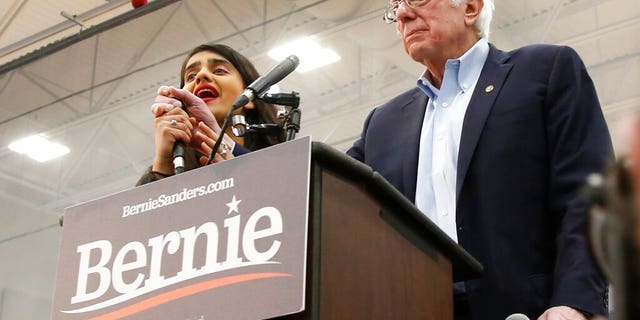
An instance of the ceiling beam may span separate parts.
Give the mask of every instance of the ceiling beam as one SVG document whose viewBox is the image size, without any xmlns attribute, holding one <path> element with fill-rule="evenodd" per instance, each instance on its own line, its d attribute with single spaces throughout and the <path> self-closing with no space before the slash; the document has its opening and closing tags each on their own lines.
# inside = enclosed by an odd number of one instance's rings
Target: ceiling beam
<svg viewBox="0 0 640 320">
<path fill-rule="evenodd" d="M 564 4 L 564 0 L 558 0 L 554 6 L 553 7 L 550 14 L 548 15 L 544 25 L 544 30 L 541 34 L 541 38 L 540 41 L 541 43 L 545 43 L 548 38 L 551 28 L 553 24 L 557 19 Z"/>
<path fill-rule="evenodd" d="M 142 45 L 140 50 L 130 59 L 129 63 L 122 68 L 122 73 L 127 73 L 127 71 L 132 69 L 140 60 L 142 58 L 149 48 L 156 40 L 169 25 L 169 24 L 160 22 L 158 27 L 155 33 L 150 36 L 146 42 Z M 106 103 L 106 102 L 111 96 L 125 78 L 120 78 L 119 80 L 110 83 L 110 88 L 108 88 L 96 104 L 96 105 L 100 106 Z M 167 21 L 171 21 L 181 7 L 181 5 L 175 8 L 168 16 Z"/>
<path fill-rule="evenodd" d="M 15 18 L 20 12 L 26 3 L 28 1 L 24 0 L 15 0 L 12 5 L 10 9 L 5 12 L 5 14 L 2 19 L 3 23 L 2 27 L 0 27 L 0 37 L 1 37 L 11 24 Z"/>
<path fill-rule="evenodd" d="M 104 81 L 100 83 L 77 91 L 68 95 L 64 96 L 57 100 L 36 107 L 14 116 L 1 120 L 0 121 L 0 125 L 3 125 L 27 115 L 52 106 L 58 103 L 62 100 L 68 99 L 76 95 L 84 93 L 94 89 L 97 87 L 120 81 L 121 80 L 133 74 L 147 70 L 171 60 L 184 56 L 188 51 L 181 52 L 151 64 L 132 70 L 126 72 L 126 73 Z M 328 0 L 320 0 L 296 9 L 292 11 L 270 19 L 214 40 L 211 42 L 221 42 L 253 29 L 262 27 L 266 24 L 288 17 L 292 14 L 305 10 L 322 3 L 326 2 Z M 3 72 L 7 72 L 7 68 L 12 70 L 29 62 L 20 62 L 19 66 L 0 66 L 0 76 Z M 143 8 L 159 2 L 174 2 L 180 0 L 155 0 L 155 1 L 142 7 Z M 30 58 L 34 60 L 44 57 L 42 56 L 33 56 Z M 93 27 L 85 30 L 85 34 L 95 28 Z"/>
<path fill-rule="evenodd" d="M 69 193 L 73 193 L 74 191 L 67 188 L 68 183 L 73 173 L 75 173 L 79 165 L 86 163 L 87 155 L 93 153 L 93 148 L 90 147 L 94 145 L 97 138 L 103 131 L 105 127 L 110 123 L 111 117 L 106 115 L 103 120 L 99 122 L 98 127 L 93 129 L 89 138 L 85 143 L 84 147 L 78 149 L 77 151 L 81 151 L 81 153 L 78 157 L 74 157 L 72 162 L 64 171 L 64 172 L 58 180 L 57 178 L 58 183 L 57 190 L 69 190 L 68 194 Z"/>
<path fill-rule="evenodd" d="M 587 10 L 593 10 L 594 8 L 593 0 L 582 0 L 568 1 L 564 0 L 554 4 L 539 12 L 530 13 L 528 16 L 515 18 L 515 20 L 501 24 L 502 25 L 493 26 L 494 29 L 510 35 L 536 35 L 530 32 L 540 26 L 546 26 L 546 22 L 550 20 L 550 16 L 552 17 L 551 21 L 555 21 L 556 19 L 565 15 L 578 13 Z M 597 4 L 601 4 L 614 0 L 599 0 Z M 559 6 L 557 14 L 555 11 L 557 6 Z M 557 17 L 553 19 L 553 15 L 557 15 Z"/>
<path fill-rule="evenodd" d="M 45 93 L 55 100 L 60 101 L 60 103 L 71 111 L 78 117 L 81 113 L 77 109 L 64 100 L 61 100 L 59 96 L 50 90 L 35 79 L 29 72 L 24 69 L 21 69 L 17 71 L 19 73 L 36 87 L 37 87 Z M 64 89 L 68 92 L 69 90 Z"/>
<path fill-rule="evenodd" d="M 230 18 L 224 10 L 217 2 L 216 0 L 210 0 L 210 1 L 216 8 L 219 12 L 227 21 L 241 38 L 245 40 L 245 41 L 250 47 L 254 47 L 252 42 L 245 36 L 244 32 L 241 32 L 239 27 L 234 23 L 233 19 Z"/>
<path fill-rule="evenodd" d="M 49 44 L 30 53 L 13 60 L 0 66 L 0 75 L 20 67 L 65 48 L 73 44 L 120 25 L 131 20 L 155 11 L 180 0 L 155 0 L 146 5 L 134 10 L 129 11 L 99 24 L 86 29 L 76 35 L 65 38 Z M 26 45 L 20 41 L 8 47 L 0 48 L 0 57 L 8 54 L 16 50 L 14 47 L 21 47 Z M 67 24 L 76 25 L 66 20 L 63 24 Z M 42 35 L 35 34 L 34 37 L 41 37 Z M 118 0 L 122 2 L 129 2 L 125 0 Z M 48 30 L 47 33 L 54 31 Z M 61 32 L 63 29 L 55 32 Z"/>
<path fill-rule="evenodd" d="M 640 16 L 636 16 L 622 21 L 616 22 L 606 26 L 600 26 L 595 30 L 591 31 L 565 39 L 561 40 L 556 43 L 569 46 L 575 46 L 582 43 L 604 37 L 605 36 L 617 31 L 629 28 L 638 28 L 640 25 Z M 637 39 L 632 39 L 637 41 Z"/>
</svg>

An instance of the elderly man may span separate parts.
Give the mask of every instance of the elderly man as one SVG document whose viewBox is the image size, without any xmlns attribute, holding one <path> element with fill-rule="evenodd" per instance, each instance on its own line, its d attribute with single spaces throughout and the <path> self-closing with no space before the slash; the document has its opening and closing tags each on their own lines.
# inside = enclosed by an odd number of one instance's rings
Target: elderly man
<svg viewBox="0 0 640 320">
<path fill-rule="evenodd" d="M 587 202 L 580 190 L 586 176 L 602 169 L 612 156 L 611 141 L 593 84 L 577 54 L 571 48 L 548 45 L 532 45 L 509 52 L 498 51 L 487 39 L 494 7 L 493 0 L 392 0 L 383 16 L 390 23 L 396 22 L 407 54 L 426 68 L 415 87 L 372 111 L 366 120 L 362 134 L 347 153 L 380 173 L 451 237 L 483 264 L 485 272 L 482 278 L 454 284 L 455 319 L 503 320 L 512 313 L 522 313 L 533 319 L 585 319 L 594 314 L 606 314 L 605 293 L 606 284 L 591 255 L 586 234 Z"/>
</svg>

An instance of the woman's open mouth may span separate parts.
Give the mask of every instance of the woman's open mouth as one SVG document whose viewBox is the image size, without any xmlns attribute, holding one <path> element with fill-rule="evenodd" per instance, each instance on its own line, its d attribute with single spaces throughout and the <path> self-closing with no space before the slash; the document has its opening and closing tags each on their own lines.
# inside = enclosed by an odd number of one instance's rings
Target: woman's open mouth
<svg viewBox="0 0 640 320">
<path fill-rule="evenodd" d="M 198 86 L 194 92 L 194 94 L 200 98 L 206 103 L 209 101 L 216 99 L 220 96 L 218 90 L 214 87 L 208 84 L 203 84 L 199 86 Z"/>
</svg>

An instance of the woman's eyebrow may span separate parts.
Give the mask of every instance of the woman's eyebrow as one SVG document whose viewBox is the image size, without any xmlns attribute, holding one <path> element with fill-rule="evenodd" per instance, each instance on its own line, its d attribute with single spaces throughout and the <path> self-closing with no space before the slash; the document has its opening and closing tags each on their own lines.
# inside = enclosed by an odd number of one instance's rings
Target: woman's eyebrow
<svg viewBox="0 0 640 320">
<path fill-rule="evenodd" d="M 231 65 L 231 64 L 228 60 L 224 59 L 216 58 L 211 58 L 207 60 L 208 64 L 219 65 L 217 64 Z"/>
<path fill-rule="evenodd" d="M 196 61 L 192 63 L 185 67 L 185 71 L 188 70 L 189 70 L 200 65 L 201 63 L 198 61 Z"/>
<path fill-rule="evenodd" d="M 229 61 L 225 59 L 215 58 L 211 58 L 207 60 L 207 63 L 211 65 L 221 65 L 219 64 L 228 65 L 232 65 Z M 200 66 L 202 62 L 198 61 L 195 61 L 187 66 L 186 68 L 185 66 L 185 72 L 192 69 Z"/>
</svg>

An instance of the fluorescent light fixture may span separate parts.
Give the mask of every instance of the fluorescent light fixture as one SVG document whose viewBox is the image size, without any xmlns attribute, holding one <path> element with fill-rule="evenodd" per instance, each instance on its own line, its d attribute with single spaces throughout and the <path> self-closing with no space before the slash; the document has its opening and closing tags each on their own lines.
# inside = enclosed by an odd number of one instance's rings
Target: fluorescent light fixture
<svg viewBox="0 0 640 320">
<path fill-rule="evenodd" d="M 269 57 L 275 60 L 279 61 L 283 60 L 292 54 L 298 56 L 300 63 L 296 71 L 302 73 L 339 61 L 341 58 L 336 52 L 330 49 L 321 47 L 320 45 L 309 37 L 305 37 L 300 39 L 280 46 L 273 49 L 268 52 Z"/>
<path fill-rule="evenodd" d="M 9 144 L 9 149 L 20 154 L 26 154 L 31 158 L 39 162 L 45 162 L 64 155 L 70 152 L 69 148 L 61 144 L 52 142 L 42 135 L 32 135 L 27 137 L 17 140 Z"/>
</svg>

